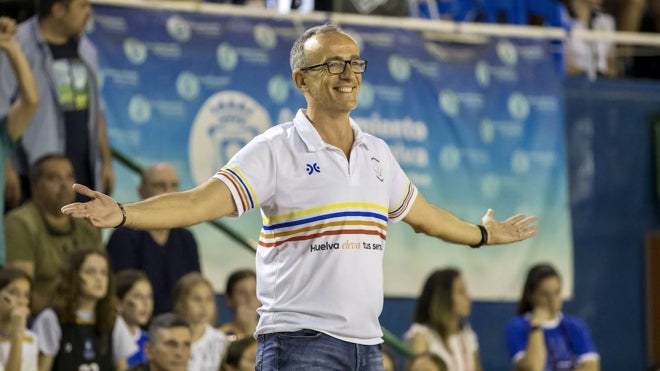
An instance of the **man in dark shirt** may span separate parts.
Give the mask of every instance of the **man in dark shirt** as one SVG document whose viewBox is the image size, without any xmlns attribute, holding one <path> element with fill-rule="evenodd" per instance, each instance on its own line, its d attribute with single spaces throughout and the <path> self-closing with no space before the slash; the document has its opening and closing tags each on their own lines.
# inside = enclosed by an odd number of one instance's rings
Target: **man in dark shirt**
<svg viewBox="0 0 660 371">
<path fill-rule="evenodd" d="M 167 312 L 172 310 L 172 290 L 177 280 L 182 276 L 190 272 L 200 271 L 199 257 L 197 245 L 193 235 L 189 230 L 181 228 L 140 231 L 127 228 L 119 228 L 112 233 L 107 245 L 107 249 L 115 272 L 130 268 L 142 270 L 146 273 L 152 283 L 154 295 L 154 314 Z M 143 170 L 141 183 L 138 189 L 139 194 L 142 199 L 179 190 L 179 180 L 176 170 L 172 165 L 165 163 L 158 163 Z"/>
</svg>

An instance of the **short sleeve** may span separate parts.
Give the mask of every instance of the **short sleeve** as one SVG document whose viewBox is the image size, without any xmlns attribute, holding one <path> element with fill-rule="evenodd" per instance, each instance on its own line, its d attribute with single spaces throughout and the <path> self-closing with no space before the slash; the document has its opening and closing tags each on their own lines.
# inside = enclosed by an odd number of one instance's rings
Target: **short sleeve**
<svg viewBox="0 0 660 371">
<path fill-rule="evenodd" d="M 115 322 L 112 333 L 113 355 L 113 359 L 116 365 L 121 359 L 126 359 L 138 351 L 139 349 L 136 343 L 131 335 L 127 325 L 123 319 L 119 315 Z"/>
<path fill-rule="evenodd" d="M 276 166 L 271 141 L 263 134 L 256 137 L 240 150 L 214 177 L 225 183 L 230 190 L 238 213 L 232 216 L 239 216 L 248 211 L 271 199 L 274 193 Z"/>
<path fill-rule="evenodd" d="M 4 220 L 5 234 L 6 241 L 10 241 L 12 242 L 7 244 L 7 262 L 10 263 L 19 260 L 35 262 L 36 235 L 31 233 L 26 222 L 15 213 L 20 209 L 16 209 L 14 212 L 10 212 Z"/>
<path fill-rule="evenodd" d="M 591 337 L 589 329 L 583 321 L 576 319 L 572 319 L 571 322 L 569 331 L 572 343 L 576 354 L 581 362 L 583 357 L 587 355 L 596 356 L 598 355 L 595 345 Z"/>
<path fill-rule="evenodd" d="M 508 323 L 506 330 L 506 343 L 510 358 L 515 362 L 519 355 L 525 352 L 527 344 L 528 334 L 528 327 L 527 322 L 519 318 Z"/>
<path fill-rule="evenodd" d="M 40 352 L 48 356 L 55 357 L 59 351 L 59 347 L 62 335 L 62 331 L 56 314 L 52 309 L 48 308 L 40 313 L 35 320 L 32 329 L 37 335 L 37 344 Z"/>
<path fill-rule="evenodd" d="M 417 189 L 409 179 L 388 147 L 387 149 L 389 156 L 390 184 L 390 189 L 389 198 L 390 202 L 388 206 L 388 217 L 390 222 L 397 222 L 402 220 L 409 212 L 416 198 L 418 193 Z"/>
</svg>

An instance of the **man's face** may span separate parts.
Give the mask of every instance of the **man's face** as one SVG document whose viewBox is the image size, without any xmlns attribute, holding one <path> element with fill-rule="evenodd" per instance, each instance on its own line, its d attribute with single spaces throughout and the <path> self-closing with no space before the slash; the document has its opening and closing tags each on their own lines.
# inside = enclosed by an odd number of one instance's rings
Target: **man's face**
<svg viewBox="0 0 660 371">
<path fill-rule="evenodd" d="M 303 91 L 307 100 L 309 110 L 324 111 L 330 114 L 343 113 L 348 113 L 357 107 L 358 94 L 362 79 L 361 73 L 354 73 L 348 65 L 342 74 L 331 75 L 325 65 L 314 69 L 300 72 L 304 83 L 298 87 Z M 328 33 L 312 37 L 305 42 L 304 46 L 306 59 L 309 66 L 327 62 L 332 60 L 345 61 L 360 59 L 360 50 L 354 40 L 344 33 Z"/>
<path fill-rule="evenodd" d="M 75 193 L 72 188 L 74 181 L 74 174 L 72 165 L 68 159 L 60 158 L 45 161 L 41 165 L 41 176 L 34 182 L 32 195 L 35 201 L 49 212 L 59 214 L 59 210 L 65 205 L 71 203 L 75 200 Z"/>
<path fill-rule="evenodd" d="M 92 8 L 90 0 L 70 0 L 69 5 L 62 3 L 54 5 L 61 7 L 55 13 L 58 17 L 63 29 L 70 38 L 82 34 L 92 13 Z"/>
<path fill-rule="evenodd" d="M 190 357 L 191 333 L 188 327 L 173 327 L 168 329 L 162 329 L 157 332 L 156 338 L 147 343 L 146 351 L 152 371 L 186 371 Z"/>
<path fill-rule="evenodd" d="M 166 193 L 179 191 L 179 178 L 175 168 L 167 164 L 158 164 L 146 170 L 143 175 L 143 180 L 139 190 L 140 196 L 144 199 Z"/>
</svg>

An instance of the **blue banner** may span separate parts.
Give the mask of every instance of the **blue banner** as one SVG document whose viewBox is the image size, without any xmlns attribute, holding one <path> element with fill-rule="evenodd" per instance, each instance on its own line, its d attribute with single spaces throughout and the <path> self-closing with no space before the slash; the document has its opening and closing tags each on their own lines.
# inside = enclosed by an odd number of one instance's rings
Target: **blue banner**
<svg viewBox="0 0 660 371">
<path fill-rule="evenodd" d="M 451 35 L 352 22 L 341 26 L 356 39 L 368 64 L 359 96 L 359 106 L 352 115 L 362 129 L 386 140 L 405 171 L 428 200 L 475 224 L 490 207 L 500 219 L 519 212 L 538 215 L 539 234 L 534 239 L 513 245 L 472 250 L 415 234 L 405 223 L 390 225 L 385 263 L 385 291 L 388 296 L 417 297 L 423 280 L 433 269 L 450 265 L 462 269 L 473 297 L 480 300 L 514 300 L 519 296 L 524 275 L 530 264 L 539 261 L 553 262 L 564 276 L 564 295 L 571 296 L 573 283 L 571 225 L 568 203 L 562 88 L 552 57 L 552 46 L 546 41 L 472 38 L 467 42 L 448 39 Z M 289 50 L 294 41 L 306 27 L 320 23 L 284 16 L 223 14 L 222 8 L 213 13 L 97 5 L 90 35 L 98 47 L 111 145 L 144 166 L 160 160 L 174 163 L 180 173 L 182 188 L 190 188 L 208 179 L 245 143 L 271 126 L 290 120 L 305 101 L 291 81 Z M 222 290 L 226 276 L 235 268 L 253 265 L 252 255 L 215 230 L 203 225 L 193 228 L 202 248 L 204 273 Z M 118 184 L 114 196 L 121 201 L 137 200 L 137 177 L 118 167 Z M 259 212 L 251 212 L 239 219 L 226 222 L 249 239 L 257 239 L 261 222 Z"/>
</svg>

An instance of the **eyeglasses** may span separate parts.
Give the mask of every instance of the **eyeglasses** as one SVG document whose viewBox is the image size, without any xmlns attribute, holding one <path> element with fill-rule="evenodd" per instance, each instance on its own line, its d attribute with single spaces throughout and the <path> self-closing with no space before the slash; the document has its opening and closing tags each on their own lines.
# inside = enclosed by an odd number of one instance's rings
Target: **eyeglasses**
<svg viewBox="0 0 660 371">
<path fill-rule="evenodd" d="M 354 73 L 362 73 L 366 70 L 367 64 L 367 60 L 357 59 L 352 60 L 331 60 L 326 62 L 301 68 L 300 67 L 300 71 L 304 71 L 320 67 L 325 66 L 330 74 L 335 75 L 343 74 L 345 70 L 347 65 L 350 65 L 351 69 Z"/>
</svg>

